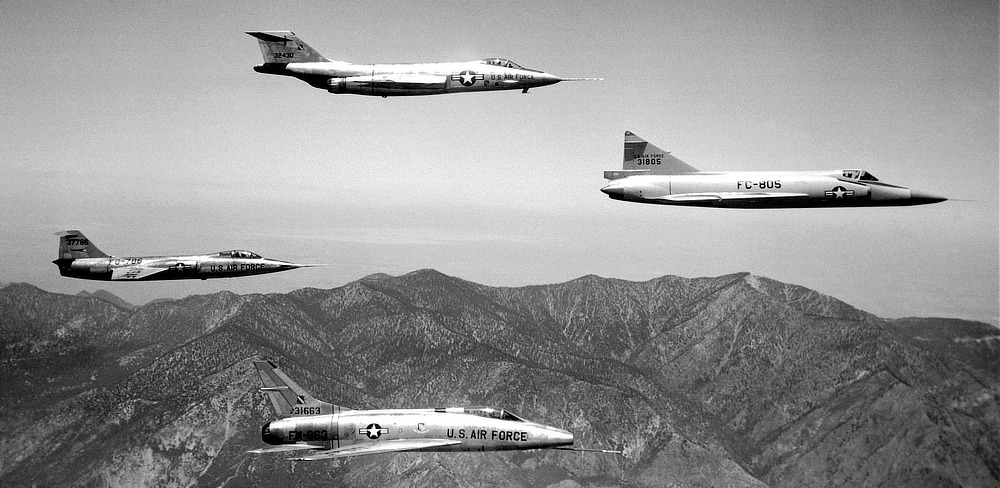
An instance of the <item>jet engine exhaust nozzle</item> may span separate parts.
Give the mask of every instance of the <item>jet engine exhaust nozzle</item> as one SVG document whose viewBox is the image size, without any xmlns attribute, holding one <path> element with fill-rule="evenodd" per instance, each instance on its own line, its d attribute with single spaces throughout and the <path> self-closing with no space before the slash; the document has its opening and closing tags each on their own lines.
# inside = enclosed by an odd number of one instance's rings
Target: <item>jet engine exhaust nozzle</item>
<svg viewBox="0 0 1000 488">
<path fill-rule="evenodd" d="M 271 432 L 271 423 L 269 422 L 262 426 L 261 431 L 261 437 L 264 442 L 271 445 L 279 445 L 284 443 L 282 437 Z"/>
</svg>

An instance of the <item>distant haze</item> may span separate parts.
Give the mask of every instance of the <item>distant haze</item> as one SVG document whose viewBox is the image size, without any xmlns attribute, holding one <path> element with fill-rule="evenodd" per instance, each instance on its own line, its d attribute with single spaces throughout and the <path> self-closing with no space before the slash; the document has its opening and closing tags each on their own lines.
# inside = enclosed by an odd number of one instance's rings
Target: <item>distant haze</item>
<svg viewBox="0 0 1000 488">
<path fill-rule="evenodd" d="M 238 293 L 284 292 L 303 287 L 332 288 L 373 273 L 401 274 L 425 267 L 484 284 L 510 286 L 561 282 L 589 274 L 637 281 L 671 274 L 696 278 L 745 271 L 818 290 L 882 317 L 943 316 L 998 323 L 999 296 L 998 9 L 997 2 L 628 2 L 386 2 L 342 5 L 325 2 L 153 3 L 82 2 L 6 1 L 0 24 L 12 41 L 0 55 L 4 114 L 0 122 L 0 233 L 6 241 L 0 260 L 3 282 L 28 282 L 63 294 L 103 288 L 134 303 L 228 289 Z M 946 195 L 953 200 L 925 207 L 749 211 L 646 206 L 612 201 L 600 192 L 602 170 L 620 168 L 624 130 L 634 132 L 703 170 L 864 168 L 886 182 Z M 324 93 L 297 80 L 252 72 L 262 60 L 257 44 L 244 30 L 289 29 L 329 58 L 360 62 L 462 61 L 498 55 L 561 76 L 600 76 L 604 82 L 563 83 L 531 91 L 386 99 Z M 55 265 L 57 231 L 79 228 L 105 252 L 121 255 L 196 253 L 245 248 L 275 259 L 334 265 L 253 278 L 163 283 L 101 283 L 61 278 Z"/>
</svg>

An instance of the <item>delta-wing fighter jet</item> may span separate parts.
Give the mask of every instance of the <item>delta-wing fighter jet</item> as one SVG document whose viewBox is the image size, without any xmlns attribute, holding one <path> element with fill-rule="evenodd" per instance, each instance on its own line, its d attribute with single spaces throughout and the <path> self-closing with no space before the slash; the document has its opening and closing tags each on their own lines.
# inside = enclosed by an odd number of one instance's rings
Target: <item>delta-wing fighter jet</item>
<svg viewBox="0 0 1000 488">
<path fill-rule="evenodd" d="M 103 252 L 77 229 L 59 233 L 59 247 L 58 258 L 52 262 L 58 266 L 62 276 L 84 279 L 111 281 L 142 281 L 188 279 L 226 278 L 270 273 L 317 265 L 303 265 L 264 258 L 252 252 L 241 250 L 225 251 L 212 254 L 179 256 L 121 257 L 109 256 Z"/>
<path fill-rule="evenodd" d="M 487 407 L 461 407 L 422 409 L 354 410 L 317 400 L 288 377 L 273 363 L 266 361 L 254 361 L 254 365 L 278 419 L 262 425 L 261 435 L 264 442 L 273 446 L 249 451 L 254 454 L 297 451 L 305 454 L 290 459 L 306 461 L 332 459 L 380 453 L 411 451 L 482 451 L 523 450 L 553 448 L 566 450 L 617 453 L 609 450 L 573 448 L 574 435 L 566 430 L 527 421 L 506 410 Z"/>
<path fill-rule="evenodd" d="M 600 190 L 613 199 L 632 202 L 657 204 L 715 207 L 764 208 L 900 206 L 928 204 L 944 201 L 944 197 L 883 182 L 862 169 L 843 169 L 822 171 L 702 172 L 632 133 L 625 131 L 623 170 L 604 171 L 604 178 L 611 182 Z"/>
<path fill-rule="evenodd" d="M 562 78 L 541 71 L 525 68 L 507 59 L 491 58 L 476 61 L 410 64 L 356 64 L 328 59 L 321 55 L 290 31 L 249 31 L 248 34 L 258 39 L 265 63 L 253 67 L 256 72 L 295 77 L 313 86 L 335 94 L 344 93 L 386 97 L 508 90 L 520 90 L 526 94 L 530 88 L 550 85 L 563 81 L 600 80 L 597 78 Z"/>
</svg>

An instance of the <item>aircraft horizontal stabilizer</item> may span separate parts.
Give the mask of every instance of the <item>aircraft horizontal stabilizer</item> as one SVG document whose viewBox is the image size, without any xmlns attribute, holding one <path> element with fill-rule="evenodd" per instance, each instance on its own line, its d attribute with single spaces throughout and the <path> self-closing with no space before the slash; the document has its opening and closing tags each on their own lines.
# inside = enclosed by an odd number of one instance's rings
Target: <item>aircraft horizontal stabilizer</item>
<svg viewBox="0 0 1000 488">
<path fill-rule="evenodd" d="M 265 41 L 276 42 L 285 42 L 289 40 L 288 37 L 294 35 L 294 33 L 290 31 L 247 31 L 246 33 L 254 37 Z"/>
<path fill-rule="evenodd" d="M 620 170 L 604 171 L 604 179 L 612 180 L 624 178 L 631 176 L 647 173 L 651 170 L 643 169 L 639 170 Z"/>
<path fill-rule="evenodd" d="M 167 268 L 132 267 L 126 268 L 116 268 L 112 269 L 111 281 L 128 280 L 142 280 L 159 273 L 166 271 Z"/>
<path fill-rule="evenodd" d="M 306 456 L 291 458 L 293 460 L 309 461 L 333 459 L 356 456 L 391 452 L 414 451 L 461 444 L 459 440 L 439 439 L 401 439 L 354 445 L 338 448 Z"/>
<path fill-rule="evenodd" d="M 263 448 L 246 451 L 248 453 L 260 454 L 280 452 L 288 452 L 306 450 L 312 450 L 327 449 L 322 445 L 300 444 L 291 444 L 279 446 Z"/>
</svg>

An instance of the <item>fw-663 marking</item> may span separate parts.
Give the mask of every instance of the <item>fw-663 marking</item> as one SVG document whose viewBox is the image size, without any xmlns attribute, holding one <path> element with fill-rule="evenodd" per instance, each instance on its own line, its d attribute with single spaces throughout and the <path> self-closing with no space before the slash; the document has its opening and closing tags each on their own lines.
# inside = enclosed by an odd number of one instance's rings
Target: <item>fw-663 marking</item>
<svg viewBox="0 0 1000 488">
<path fill-rule="evenodd" d="M 256 454 L 277 452 L 312 451 L 290 459 L 307 461 L 340 458 L 371 454 L 408 451 L 482 451 L 553 449 L 618 453 L 610 450 L 575 448 L 573 434 L 563 429 L 528 421 L 506 410 L 492 407 L 457 407 L 418 409 L 354 410 L 318 400 L 294 382 L 273 363 L 266 361 L 253 361 L 263 387 L 278 418 L 263 425 L 261 431 L 262 440 L 272 446 L 248 451 Z"/>
</svg>

